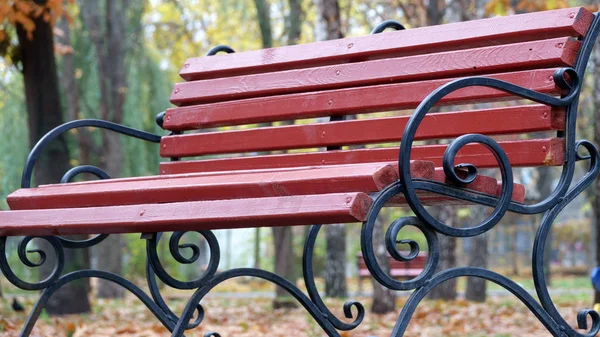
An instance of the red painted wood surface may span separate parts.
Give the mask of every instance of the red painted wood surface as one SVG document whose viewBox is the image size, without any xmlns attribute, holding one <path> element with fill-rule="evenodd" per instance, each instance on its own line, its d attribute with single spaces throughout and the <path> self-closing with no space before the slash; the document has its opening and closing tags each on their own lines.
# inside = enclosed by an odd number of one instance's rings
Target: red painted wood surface
<svg viewBox="0 0 600 337">
<path fill-rule="evenodd" d="M 390 275 L 394 277 L 415 277 L 421 274 L 426 265 L 428 259 L 427 254 L 421 253 L 412 260 L 408 261 L 397 261 L 389 255 L 387 255 L 388 259 L 388 265 L 390 269 Z M 359 277 L 368 277 L 371 275 L 361 254 L 357 254 L 358 273 Z M 404 252 L 405 257 L 409 255 L 409 252 Z"/>
<path fill-rule="evenodd" d="M 257 198 L 298 195 L 362 192 L 369 193 L 378 191 L 398 180 L 397 163 L 373 163 L 369 164 L 325 166 L 293 170 L 288 169 L 266 170 L 255 172 L 237 171 L 237 174 L 208 174 L 178 175 L 97 181 L 75 184 L 63 184 L 47 185 L 36 188 L 21 189 L 8 196 L 7 200 L 12 210 L 75 208 L 143 204 L 174 203 L 185 201 L 220 200 L 248 198 Z M 415 161 L 411 163 L 411 176 L 415 179 L 428 179 L 453 185 L 441 168 L 435 168 L 432 162 Z M 495 195 L 499 192 L 495 178 L 480 175 L 465 188 L 481 193 Z M 419 196 L 429 204 L 457 204 L 462 202 L 427 192 L 421 191 Z M 398 197 L 390 204 L 402 206 L 406 204 L 404 198 Z M 513 197 L 519 198 L 518 192 Z"/>
<path fill-rule="evenodd" d="M 513 186 L 513 190 L 512 201 L 523 203 L 525 202 L 525 199 L 526 189 L 524 185 L 516 183 L 514 183 Z M 502 183 L 500 180 L 497 184 L 497 189 L 495 195 L 499 197 L 501 194 L 502 187 Z"/>
<path fill-rule="evenodd" d="M 515 15 L 435 26 L 408 29 L 403 31 L 335 40 L 231 54 L 220 54 L 216 56 L 192 58 L 187 60 L 180 74 L 186 80 L 213 78 L 318 66 L 341 63 L 354 62 L 387 57 L 394 57 L 477 47 L 567 36 L 583 36 L 592 22 L 592 13 L 580 7 L 550 11 Z"/>
<path fill-rule="evenodd" d="M 495 178 L 483 175 L 478 175 L 472 183 L 460 187 L 468 190 L 480 193 L 496 196 L 500 196 L 502 185 Z M 425 205 L 460 205 L 471 204 L 459 199 L 455 199 L 430 192 L 421 191 L 417 191 L 418 199 Z M 515 183 L 513 187 L 512 201 L 523 203 L 525 199 L 525 186 Z M 442 168 L 436 168 L 434 176 L 431 180 L 451 185 L 457 185 L 447 178 Z M 401 195 L 391 198 L 386 206 L 407 206 L 406 199 Z M 459 172 L 459 176 L 467 176 Z"/>
<path fill-rule="evenodd" d="M 567 66 L 573 65 L 581 43 L 573 38 L 564 37 L 553 39 L 472 49 L 460 50 L 429 54 L 423 54 L 405 57 L 294 70 L 179 83 L 175 84 L 171 97 L 171 102 L 179 106 L 276 95 L 362 86 L 437 79 L 453 77 L 483 75 L 492 73 Z"/>
<path fill-rule="evenodd" d="M 165 129 L 179 131 L 229 125 L 238 125 L 316 117 L 347 115 L 371 112 L 407 109 L 413 109 L 431 92 L 452 79 L 426 81 L 372 86 L 316 92 L 257 98 L 168 109 L 165 116 L 163 125 Z M 552 77 L 555 68 L 547 69 L 490 75 L 490 77 L 505 81 L 540 92 L 550 94 L 560 94 L 561 90 L 555 86 Z M 438 104 L 442 105 L 479 102 L 514 98 L 506 93 L 486 87 L 471 87 L 458 90 L 443 98 Z"/>
<path fill-rule="evenodd" d="M 396 142 L 402 140 L 402 133 L 411 116 L 394 117 L 357 120 L 277 127 L 269 127 L 241 130 L 166 136 L 162 138 L 160 152 L 162 157 L 183 157 L 218 154 L 313 148 L 321 147 Z M 511 134 L 564 129 L 564 109 L 555 109 L 542 105 L 528 105 L 522 106 L 428 114 L 421 123 L 415 136 L 415 140 L 451 138 L 470 133 L 477 133 L 489 135 Z"/>
<path fill-rule="evenodd" d="M 501 195 L 502 183 L 494 178 L 479 174 L 472 183 L 465 186 L 465 188 L 482 193 L 487 194 L 494 195 L 499 197 Z M 511 199 L 513 201 L 523 203 L 525 199 L 525 193 L 526 191 L 524 185 L 513 183 L 513 193 Z M 451 180 L 447 178 L 442 168 L 436 168 L 433 180 L 443 182 L 451 185 L 455 184 Z M 463 175 L 464 178 L 467 175 Z M 461 200 L 460 203 L 464 203 Z"/>
<path fill-rule="evenodd" d="M 245 174 L 245 175 L 254 174 L 276 174 L 283 173 L 288 174 L 296 172 L 313 170 L 334 169 L 334 167 L 324 166 L 319 164 L 308 166 L 295 166 L 283 168 L 261 168 L 236 170 L 236 169 L 216 171 L 194 172 L 179 174 L 169 174 L 149 176 L 144 176 L 121 178 L 112 178 L 108 180 L 95 180 L 75 182 L 68 183 L 69 186 L 90 185 L 96 185 L 117 183 L 124 182 L 142 182 L 148 180 L 165 180 L 203 177 L 203 179 L 211 177 L 210 179 L 219 179 L 214 176 L 231 178 L 226 176 Z M 434 166 L 429 161 L 410 161 L 412 173 L 424 177 L 432 177 Z M 397 166 L 397 162 L 388 162 L 384 163 L 373 162 L 369 163 L 344 164 L 350 166 L 354 165 L 364 172 L 367 167 L 377 168 L 382 166 L 389 165 Z M 47 185 L 40 185 L 39 188 L 45 188 L 57 186 L 57 184 L 51 184 Z M 341 165 L 336 165 L 336 167 L 341 167 Z M 366 165 L 361 168 L 360 165 Z"/>
<path fill-rule="evenodd" d="M 256 156 L 170 162 L 164 162 L 160 164 L 160 174 L 175 174 L 232 170 L 280 168 L 303 166 L 330 165 L 376 162 L 397 162 L 399 154 L 398 146 L 391 148 L 377 148 L 336 151 Z M 562 139 L 557 138 L 541 139 L 499 142 L 507 154 L 513 167 L 536 166 L 553 166 L 562 165 L 564 161 L 564 143 Z M 456 158 L 456 163 L 471 163 L 481 168 L 492 167 L 497 167 L 497 163 L 493 155 L 481 145 L 475 144 L 469 144 L 460 151 Z M 429 145 L 427 146 L 414 146 L 412 152 L 412 159 L 417 159 L 431 161 L 437 166 L 441 166 L 442 158 L 447 145 Z"/>
<path fill-rule="evenodd" d="M 30 235 L 55 235 L 117 233 L 136 233 L 212 229 L 302 225 L 359 222 L 364 221 L 372 200 L 364 193 L 331 194 L 226 200 L 199 201 L 172 203 L 79 208 L 5 211 L 0 213 L 0 235 L 5 236 Z"/>
<path fill-rule="evenodd" d="M 57 184 L 34 188 L 19 189 L 7 197 L 7 201 L 12 210 L 31 209 L 90 207 L 161 203 L 169 203 L 187 201 L 238 199 L 282 196 L 355 192 L 374 193 L 399 179 L 395 165 L 384 163 L 372 163 L 370 164 L 323 166 L 294 170 L 284 169 L 253 172 L 238 171 L 237 174 L 199 174 L 183 176 L 171 176 L 167 179 L 161 177 L 112 181 L 108 180 L 75 185 L 69 184 Z M 429 179 L 434 176 L 434 163 L 418 161 L 411 164 L 411 172 L 418 178 Z"/>
</svg>

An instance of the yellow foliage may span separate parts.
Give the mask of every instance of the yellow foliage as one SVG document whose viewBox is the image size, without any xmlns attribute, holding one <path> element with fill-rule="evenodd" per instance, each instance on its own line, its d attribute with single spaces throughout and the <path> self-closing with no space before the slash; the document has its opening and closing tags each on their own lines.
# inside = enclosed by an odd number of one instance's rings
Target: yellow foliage
<svg viewBox="0 0 600 337">
<path fill-rule="evenodd" d="M 34 20 L 38 18 L 42 17 L 44 21 L 54 24 L 57 18 L 64 17 L 71 19 L 66 12 L 67 3 L 72 4 L 75 0 L 48 0 L 45 5 L 39 5 L 31 0 L 0 0 L 0 25 L 15 25 L 19 24 L 24 28 L 27 33 L 28 38 L 33 38 L 33 32 L 35 28 Z M 0 41 L 6 37 L 0 34 Z"/>
<path fill-rule="evenodd" d="M 23 12 L 16 12 L 13 18 L 15 24 L 19 24 L 23 26 L 23 27 L 27 32 L 28 38 L 32 39 L 32 35 L 34 28 L 35 30 L 35 24 L 32 18 L 30 18 L 28 14 L 26 14 Z"/>
<path fill-rule="evenodd" d="M 510 4 L 509 0 L 493 0 L 489 2 L 485 5 L 485 10 L 488 15 L 506 15 L 507 9 L 510 8 Z"/>
<path fill-rule="evenodd" d="M 485 10 L 487 15 L 505 15 L 510 14 L 509 10 L 520 13 L 527 12 L 532 12 L 565 8 L 570 7 L 568 0 L 524 0 L 518 1 L 514 7 L 511 5 L 511 1 L 507 0 L 493 0 L 486 3 Z"/>
</svg>

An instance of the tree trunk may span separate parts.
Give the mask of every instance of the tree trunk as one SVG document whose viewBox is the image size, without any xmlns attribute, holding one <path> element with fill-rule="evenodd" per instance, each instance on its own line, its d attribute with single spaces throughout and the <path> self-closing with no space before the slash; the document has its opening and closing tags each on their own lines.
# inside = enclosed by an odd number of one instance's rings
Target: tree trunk
<svg viewBox="0 0 600 337">
<path fill-rule="evenodd" d="M 486 233 L 470 238 L 473 247 L 469 253 L 469 258 L 468 265 L 472 267 L 487 268 L 488 256 L 488 234 Z M 467 283 L 465 296 L 467 300 L 477 302 L 485 302 L 486 298 L 486 289 L 487 283 L 484 279 L 472 277 L 467 278 Z M 471 226 L 481 223 L 488 215 L 488 211 L 482 206 L 473 206 L 471 209 Z"/>
<path fill-rule="evenodd" d="M 258 226 L 256 229 L 255 227 L 254 248 L 254 268 L 259 269 L 260 267 L 260 229 Z"/>
<path fill-rule="evenodd" d="M 266 0 L 254 0 L 255 6 L 257 13 L 257 20 L 261 34 L 262 46 L 264 48 L 271 48 L 273 45 L 271 25 L 270 15 L 270 11 Z M 254 268 L 260 268 L 260 243 L 261 237 L 260 233 L 261 229 L 256 227 L 255 231 L 254 242 Z M 260 126 L 262 127 L 271 125 L 269 123 L 262 123 Z M 262 154 L 267 154 L 267 152 Z"/>
<path fill-rule="evenodd" d="M 436 272 L 457 266 L 456 265 L 456 238 L 443 235 L 439 235 L 440 257 Z M 426 22 L 427 26 L 438 25 L 442 23 L 446 8 L 446 2 L 443 0 L 431 0 L 427 3 L 426 14 Z M 430 292 L 430 297 L 434 299 L 441 299 L 450 300 L 455 299 L 457 295 L 456 284 L 456 279 L 451 279 L 439 285 Z M 432 215 L 449 226 L 456 225 L 457 220 L 454 211 L 455 207 L 451 206 L 439 206 L 431 211 Z"/>
<path fill-rule="evenodd" d="M 79 118 L 79 89 L 77 84 L 76 75 L 75 60 L 74 53 L 70 52 L 62 56 L 62 65 L 61 82 L 66 100 L 66 110 L 68 120 L 74 120 Z M 90 164 L 90 148 L 91 140 L 89 132 L 86 128 L 80 128 L 76 134 L 79 154 L 79 165 Z M 64 18 L 57 24 L 64 34 L 59 38 L 59 42 L 66 46 L 71 46 L 71 38 L 69 22 Z"/>
<path fill-rule="evenodd" d="M 511 249 L 510 258 L 512 266 L 512 274 L 515 276 L 520 276 L 519 258 L 517 241 L 518 239 L 518 225 L 516 221 L 511 224 L 510 228 L 511 232 L 511 236 L 512 236 L 510 244 L 511 244 Z"/>
<path fill-rule="evenodd" d="M 282 227 L 273 227 L 272 230 L 275 253 L 274 257 L 275 263 L 275 268 L 274 272 L 278 275 L 285 278 L 294 283 L 294 276 L 293 269 L 294 259 L 293 250 L 292 229 L 288 226 Z M 254 0 L 261 36 L 263 48 L 272 48 L 273 42 L 270 15 L 270 5 L 267 0 Z M 297 302 L 282 288 L 276 286 L 276 297 L 273 301 L 273 309 L 284 308 L 294 308 L 298 306 Z M 259 257 L 260 245 L 260 232 L 257 228 L 255 235 L 255 266 L 258 267 L 260 263 Z M 260 127 L 270 125 L 270 123 L 264 123 Z"/>
<path fill-rule="evenodd" d="M 596 144 L 600 144 L 600 44 L 597 43 L 594 49 L 593 57 L 594 63 L 593 73 L 592 77 L 594 86 L 592 90 L 594 111 L 594 139 Z M 597 178 L 593 187 L 594 197 L 592 211 L 593 209 L 595 237 L 596 266 L 600 266 L 600 178 Z M 600 290 L 595 290 L 594 303 L 600 303 Z"/>
<path fill-rule="evenodd" d="M 292 234 L 292 229 L 289 225 L 284 227 L 272 227 L 275 250 L 275 274 L 285 278 L 291 282 L 295 283 L 293 270 L 294 258 Z M 279 287 L 276 287 L 276 297 L 273 301 L 273 309 L 284 308 L 294 308 L 298 306 L 297 302 L 283 289 Z"/>
<path fill-rule="evenodd" d="M 273 45 L 272 33 L 270 16 L 270 12 L 269 3 L 265 0 L 254 0 L 255 5 L 257 13 L 257 20 L 259 24 L 263 48 L 271 48 Z"/>
<path fill-rule="evenodd" d="M 343 38 L 343 34 L 341 28 L 340 10 L 338 0 L 315 0 L 314 2 L 317 9 L 317 13 L 315 27 L 315 37 L 316 41 L 320 41 Z"/>
<path fill-rule="evenodd" d="M 371 310 L 373 313 L 380 314 L 384 314 L 395 310 L 396 295 L 394 291 L 381 285 L 375 278 L 371 278 L 373 290 L 373 302 Z M 374 250 L 378 264 L 384 272 L 389 273 L 390 267 L 388 261 L 388 256 L 384 241 L 384 225 L 383 216 L 380 215 L 374 224 L 373 235 L 373 240 Z"/>
<path fill-rule="evenodd" d="M 300 38 L 301 34 L 301 26 L 303 13 L 300 0 L 289 0 L 290 14 L 288 20 L 289 24 L 288 33 L 288 45 L 293 45 L 297 44 Z"/>
<path fill-rule="evenodd" d="M 326 240 L 327 246 L 324 277 L 325 281 L 325 292 L 327 296 L 343 298 L 347 296 L 346 267 L 346 244 L 345 240 L 346 236 L 345 224 L 334 224 L 325 226 L 326 230 Z"/>
<path fill-rule="evenodd" d="M 32 39 L 28 39 L 26 30 L 18 23 L 17 28 L 25 90 L 30 140 L 31 147 L 44 135 L 53 128 L 63 123 L 62 111 L 59 96 L 59 87 L 54 50 L 53 33 L 51 25 L 41 17 L 34 19 L 35 28 Z M 65 140 L 62 136 L 49 144 L 37 161 L 35 173 L 36 184 L 56 183 L 69 168 L 69 156 Z M 49 314 L 64 314 L 90 312 L 90 307 L 87 294 L 89 287 L 89 279 L 69 283 L 62 287 L 51 298 L 45 307 Z M 65 272 L 89 267 L 89 256 L 86 250 L 82 249 L 73 250 L 65 248 Z M 40 248 L 48 253 L 47 260 L 40 268 L 40 279 L 45 279 L 52 271 L 55 261 L 52 248 L 45 240 L 41 240 Z M 77 235 L 70 238 L 79 239 L 84 239 L 88 236 Z"/>
<path fill-rule="evenodd" d="M 121 124 L 123 120 L 123 108 L 127 91 L 126 80 L 125 58 L 127 50 L 123 32 L 127 31 L 127 2 L 111 1 L 106 1 L 104 7 L 104 28 L 100 23 L 100 16 L 102 12 L 97 0 L 82 0 L 82 20 L 88 27 L 96 52 L 97 65 L 102 97 L 100 109 L 102 119 Z M 103 133 L 103 150 L 100 166 L 112 177 L 120 177 L 123 166 L 123 153 L 119 135 L 106 129 Z M 122 274 L 123 243 L 120 235 L 111 235 L 95 250 L 98 254 L 97 259 L 99 268 L 120 275 Z M 120 298 L 124 296 L 124 289 L 110 281 L 98 280 L 98 297 L 105 298 Z"/>
<path fill-rule="evenodd" d="M 443 19 L 446 9 L 446 4 L 445 0 L 429 0 L 426 11 L 427 15 L 427 26 L 438 25 L 442 23 Z"/>
<path fill-rule="evenodd" d="M 325 226 L 326 235 L 327 249 L 324 275 L 326 287 L 326 295 L 332 297 L 347 297 L 346 262 L 346 230 L 343 224 Z M 342 38 L 343 34 L 341 30 L 340 10 L 338 0 L 315 0 L 317 11 L 315 30 L 315 37 L 317 41 L 329 40 Z M 335 150 L 340 148 L 328 148 L 328 150 Z"/>
<path fill-rule="evenodd" d="M 452 237 L 443 235 L 439 235 L 440 256 L 436 272 L 455 267 L 457 265 L 456 258 L 456 237 Z M 430 299 L 454 300 L 457 296 L 457 284 L 456 277 L 440 284 L 430 292 Z M 430 212 L 439 220 L 449 226 L 455 226 L 457 222 L 457 219 L 454 213 L 455 206 L 437 206 L 440 208 Z"/>
</svg>

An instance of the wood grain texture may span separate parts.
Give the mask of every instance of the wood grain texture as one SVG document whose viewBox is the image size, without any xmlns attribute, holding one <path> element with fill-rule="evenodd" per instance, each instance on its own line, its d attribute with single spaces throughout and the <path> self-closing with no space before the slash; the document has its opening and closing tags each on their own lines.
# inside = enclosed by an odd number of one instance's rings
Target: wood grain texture
<svg viewBox="0 0 600 337">
<path fill-rule="evenodd" d="M 426 27 L 415 28 L 394 32 L 306 44 L 206 57 L 188 58 L 180 73 L 181 77 L 187 80 L 203 79 L 251 74 L 361 61 L 389 57 L 395 57 L 470 48 L 568 36 L 584 36 L 591 23 L 594 14 L 583 8 L 577 7 L 550 11 L 515 15 Z"/>
<path fill-rule="evenodd" d="M 289 172 L 289 173 L 312 170 L 316 170 L 331 169 L 331 167 L 320 165 L 315 165 L 311 166 L 297 166 L 281 168 L 261 168 L 253 169 L 231 170 L 196 172 L 177 174 L 171 174 L 147 176 L 143 176 L 120 178 L 113 178 L 106 180 L 96 180 L 73 182 L 68 183 L 69 186 L 92 185 L 110 184 L 124 182 L 142 182 L 148 180 L 163 180 L 204 177 L 205 178 L 217 176 L 224 177 L 232 175 L 249 174 L 268 174 Z M 433 174 L 433 166 L 431 162 L 425 161 L 410 161 L 411 172 L 416 175 L 427 177 Z M 384 165 L 392 165 L 397 168 L 397 162 L 383 163 L 372 162 L 369 163 L 345 164 L 349 166 L 364 165 L 372 167 L 376 167 Z M 41 185 L 36 188 L 53 188 L 58 184 L 50 184 L 48 185 Z M 341 165 L 334 165 L 337 167 L 341 167 Z"/>
<path fill-rule="evenodd" d="M 369 164 L 323 166 L 296 170 L 283 169 L 255 172 L 237 171 L 237 174 L 209 174 L 179 175 L 148 177 L 142 179 L 116 180 L 105 180 L 76 184 L 58 184 L 17 190 L 6 199 L 13 210 L 54 209 L 168 203 L 188 201 L 219 200 L 274 197 L 280 196 L 361 192 L 368 193 L 377 192 L 399 179 L 397 163 L 373 163 Z M 454 185 L 445 175 L 441 168 L 435 168 L 432 162 L 420 161 L 412 161 L 411 166 L 411 178 L 416 179 L 424 179 Z M 496 178 L 479 175 L 471 184 L 464 187 L 481 193 L 495 195 L 498 191 Z M 431 203 L 442 203 L 455 202 L 447 198 L 425 192 L 419 192 L 421 197 Z M 405 205 L 404 199 L 400 197 L 393 203 L 397 205 Z"/>
<path fill-rule="evenodd" d="M 330 165 L 376 162 L 397 162 L 399 154 L 398 146 L 391 148 L 378 148 L 337 151 L 256 156 L 170 162 L 160 162 L 160 174 L 175 174 L 232 170 L 286 168 L 301 166 Z M 499 142 L 507 154 L 513 167 L 536 166 L 553 166 L 562 165 L 564 161 L 564 140 L 559 138 L 507 141 Z M 493 155 L 481 145 L 475 144 L 469 144 L 460 151 L 456 158 L 456 163 L 470 163 L 482 168 L 497 167 L 497 163 Z M 442 165 L 442 158 L 447 145 L 429 145 L 427 146 L 414 146 L 412 152 L 412 159 L 431 161 L 438 167 Z"/>
<path fill-rule="evenodd" d="M 571 38 L 560 38 L 522 43 L 411 56 L 338 65 L 232 77 L 180 83 L 175 84 L 170 101 L 177 106 L 207 103 L 229 100 L 323 90 L 327 90 L 361 86 L 428 80 L 453 77 L 484 75 L 493 73 L 566 66 L 573 66 L 581 42 Z"/>
<path fill-rule="evenodd" d="M 370 193 L 375 192 L 398 180 L 397 163 L 371 163 L 366 164 L 311 167 L 295 170 L 285 169 L 254 171 L 237 171 L 237 173 L 180 175 L 145 177 L 141 179 L 95 181 L 83 184 L 58 184 L 32 188 L 19 189 L 7 197 L 7 201 L 12 210 L 36 209 L 93 207 L 209 200 L 272 197 L 280 196 L 358 192 Z M 433 177 L 435 168 L 432 162 L 411 162 L 411 172 L 418 178 L 429 179 Z"/>
<path fill-rule="evenodd" d="M 500 196 L 501 192 L 502 184 L 493 177 L 482 175 L 478 175 L 472 183 L 459 187 L 472 191 L 494 196 Z M 455 199 L 430 192 L 421 191 L 417 191 L 418 198 L 423 204 L 432 206 L 443 205 L 459 205 L 472 204 L 461 200 Z M 525 186 L 514 182 L 513 187 L 513 192 L 511 200 L 515 202 L 523 203 L 525 199 Z M 431 180 L 450 185 L 458 186 L 453 182 L 447 178 L 442 168 L 436 168 L 434 176 Z M 406 200 L 402 194 L 391 199 L 386 205 L 400 207 L 406 206 Z M 466 173 L 457 172 L 459 176 L 466 177 Z"/>
<path fill-rule="evenodd" d="M 282 226 L 360 222 L 364 220 L 372 199 L 364 193 L 343 193 L 318 195 L 206 201 L 183 202 L 175 203 L 80 208 L 6 211 L 0 213 L 0 235 L 5 236 L 30 235 L 54 235 L 116 233 L 136 233 L 176 231 L 274 226 Z"/>
<path fill-rule="evenodd" d="M 364 221 L 372 200 L 365 193 L 336 193 L 253 198 L 156 203 L 131 205 L 80 207 L 69 204 L 67 208 L 16 210 L 0 212 L 0 235 L 12 236 L 17 235 L 54 235 L 149 232 L 256 227 L 263 226 L 322 224 L 355 222 Z M 484 193 L 496 194 L 498 190 L 496 180 L 490 177 L 480 176 L 465 188 Z M 418 196 L 425 203 L 438 205 L 443 204 L 456 205 L 464 202 L 419 191 Z M 407 206 L 402 197 L 397 197 L 390 202 L 389 206 Z M 441 182 L 445 181 L 445 175 L 438 168 L 431 178 Z M 111 186 L 110 182 L 96 185 Z M 52 187 L 37 189 L 50 191 Z M 86 196 L 85 199 L 94 199 L 94 196 Z M 119 188 L 125 187 L 124 183 L 119 183 Z M 81 190 L 84 186 L 80 186 L 74 190 Z"/>
<path fill-rule="evenodd" d="M 161 139 L 160 156 L 165 157 L 183 157 L 218 154 L 314 148 L 322 147 L 396 142 L 402 140 L 402 133 L 411 116 L 392 117 L 277 127 L 269 127 L 241 130 L 166 136 Z M 550 130 L 564 129 L 564 109 L 555 109 L 542 105 L 521 106 L 429 114 L 423 120 L 415 136 L 415 140 L 451 138 L 470 133 L 493 135 L 523 133 Z"/>
<path fill-rule="evenodd" d="M 256 98 L 167 109 L 163 125 L 166 130 L 179 131 L 229 125 L 238 125 L 318 117 L 337 116 L 373 112 L 416 108 L 428 94 L 453 79 L 445 79 L 416 82 L 371 86 L 315 92 Z M 558 94 L 562 92 L 554 83 L 552 77 L 555 68 L 498 74 L 488 76 L 547 94 Z M 457 90 L 442 99 L 438 104 L 443 105 L 482 102 L 515 98 L 503 92 L 485 87 L 470 87 Z"/>
</svg>

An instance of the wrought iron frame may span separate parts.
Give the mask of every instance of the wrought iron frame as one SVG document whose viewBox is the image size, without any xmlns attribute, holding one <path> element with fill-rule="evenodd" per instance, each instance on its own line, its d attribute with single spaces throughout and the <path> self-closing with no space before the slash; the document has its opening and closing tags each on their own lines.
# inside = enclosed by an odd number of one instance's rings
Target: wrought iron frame
<svg viewBox="0 0 600 337">
<path fill-rule="evenodd" d="M 591 318 L 592 325 L 587 333 L 582 334 L 571 327 L 558 312 L 549 295 L 543 271 L 544 249 L 550 228 L 557 215 L 578 195 L 595 180 L 600 170 L 599 151 L 589 140 L 575 141 L 578 100 L 587 62 L 600 31 L 600 15 L 596 13 L 588 34 L 584 38 L 574 68 L 562 68 L 554 74 L 554 83 L 569 92 L 560 99 L 498 80 L 484 77 L 471 77 L 455 80 L 442 86 L 427 96 L 414 112 L 404 131 L 399 160 L 400 180 L 373 196 L 373 204 L 361 230 L 361 248 L 367 267 L 376 280 L 389 289 L 413 291 L 400 313 L 391 335 L 402 336 L 417 306 L 427 293 L 442 282 L 461 276 L 477 277 L 491 281 L 503 287 L 523 302 L 554 337 L 595 336 L 600 330 L 600 314 L 588 308 L 579 312 L 577 320 L 579 329 L 587 329 L 587 317 Z M 534 205 L 526 205 L 510 201 L 513 189 L 512 169 L 507 155 L 491 137 L 475 134 L 462 135 L 450 143 L 443 157 L 443 168 L 447 176 L 459 185 L 471 182 L 477 173 L 477 168 L 470 164 L 453 165 L 456 154 L 465 144 L 476 143 L 484 145 L 495 155 L 504 183 L 499 197 L 473 192 L 431 181 L 410 178 L 409 160 L 415 133 L 424 116 L 440 99 L 456 90 L 471 86 L 484 86 L 498 89 L 529 100 L 555 107 L 566 107 L 566 129 L 560 136 L 565 138 L 565 161 L 558 185 L 546 199 Z M 77 279 L 95 277 L 114 282 L 130 291 L 143 303 L 174 336 L 182 336 L 186 330 L 196 328 L 203 320 L 204 310 L 200 302 L 211 289 L 225 280 L 242 276 L 262 278 L 283 288 L 298 301 L 329 336 L 340 336 L 339 330 L 352 330 L 362 322 L 366 311 L 360 302 L 347 301 L 343 307 L 345 318 L 353 321 L 347 323 L 334 316 L 322 300 L 315 284 L 312 263 L 315 243 L 321 226 L 316 224 L 310 228 L 305 243 L 302 264 L 307 294 L 282 277 L 264 270 L 248 268 L 233 269 L 217 273 L 220 257 L 219 243 L 211 230 L 198 231 L 207 241 L 211 252 L 207 270 L 198 279 L 182 281 L 171 276 L 159 262 L 157 247 L 162 233 L 141 234 L 146 241 L 147 258 L 146 275 L 150 295 L 123 277 L 108 272 L 96 270 L 80 270 L 63 275 L 64 259 L 64 248 L 80 249 L 96 245 L 108 236 L 103 234 L 79 242 L 56 236 L 40 236 L 51 245 L 56 256 L 53 272 L 44 280 L 34 283 L 27 282 L 18 277 L 9 266 L 6 255 L 7 237 L 0 237 L 0 269 L 12 284 L 24 290 L 42 290 L 41 296 L 30 314 L 20 336 L 29 336 L 47 301 L 60 287 Z M 498 224 L 507 211 L 523 214 L 544 214 L 535 238 L 532 256 L 532 271 L 538 301 L 518 284 L 501 275 L 486 269 L 471 267 L 458 267 L 435 273 L 440 254 L 437 236 L 469 237 L 483 234 Z M 407 226 L 415 226 L 424 234 L 428 244 L 429 259 L 421 275 L 411 280 L 399 281 L 389 276 L 376 261 L 373 244 L 373 230 L 377 216 L 388 200 L 399 194 L 403 194 L 416 216 L 399 218 L 389 226 L 384 239 L 388 251 L 393 258 L 405 262 L 416 257 L 420 248 L 416 241 L 398 239 L 400 230 Z M 429 214 L 417 197 L 416 190 L 424 190 L 494 208 L 489 217 L 476 226 L 468 228 L 455 228 L 446 225 Z M 35 163 L 47 143 L 70 129 L 90 126 L 102 128 L 159 144 L 161 136 L 99 120 L 78 120 L 59 126 L 43 137 L 30 153 L 22 176 L 22 187 L 29 188 Z M 166 304 L 157 285 L 157 277 L 168 286 L 178 289 L 196 289 L 179 318 Z M 200 254 L 200 248 L 194 244 L 181 244 L 181 238 L 187 232 L 174 232 L 169 241 L 169 252 L 178 263 L 187 264 L 195 262 Z M 46 262 L 46 252 L 39 250 L 27 250 L 27 245 L 34 237 L 28 236 L 21 239 L 18 245 L 18 255 L 21 262 L 28 267 L 38 267 Z M 109 178 L 108 174 L 97 167 L 85 165 L 68 170 L 61 181 L 68 182 L 79 173 L 90 173 L 101 179 Z M 589 161 L 588 171 L 579 181 L 572 183 L 576 161 Z M 399 23 L 387 21 L 375 28 L 372 33 L 379 33 L 387 28 L 404 29 Z M 207 55 L 223 52 L 232 53 L 232 49 L 226 46 L 216 46 Z M 410 251 L 407 256 L 396 248 L 398 243 L 409 244 Z M 467 177 L 461 178 L 456 174 L 457 169 L 468 171 Z M 193 253 L 191 257 L 183 257 L 182 252 L 185 248 Z M 27 253 L 36 253 L 39 258 L 34 263 Z M 162 126 L 163 114 L 158 114 L 157 123 Z M 215 332 L 207 332 L 204 336 L 221 336 Z M 579 153 L 581 147 L 587 151 L 586 156 Z M 192 321 L 195 311 L 198 316 Z"/>
</svg>

